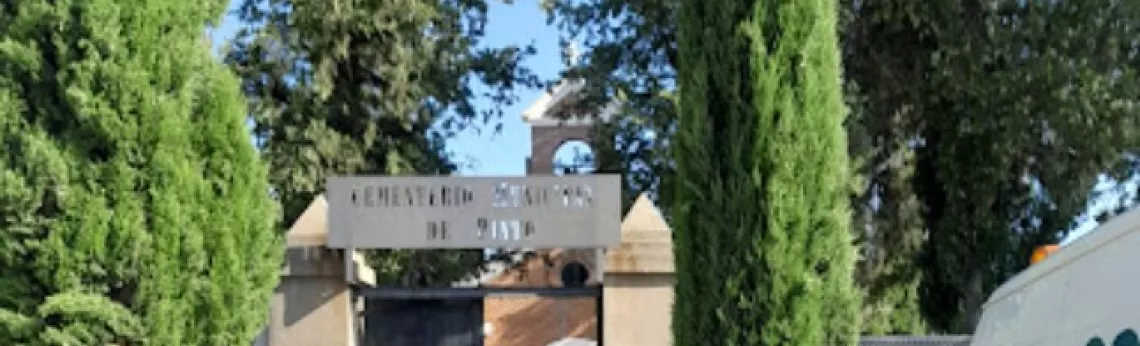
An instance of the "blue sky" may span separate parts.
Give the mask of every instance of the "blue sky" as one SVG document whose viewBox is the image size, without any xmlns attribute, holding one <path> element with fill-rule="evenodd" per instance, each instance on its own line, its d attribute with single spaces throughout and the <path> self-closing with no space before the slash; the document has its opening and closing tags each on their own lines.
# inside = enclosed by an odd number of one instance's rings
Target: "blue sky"
<svg viewBox="0 0 1140 346">
<path fill-rule="evenodd" d="M 532 101 L 538 98 L 542 91 L 536 90 L 518 90 L 518 102 L 504 110 L 502 131 L 496 134 L 486 131 L 479 133 L 469 131 L 462 133 L 449 141 L 448 148 L 464 167 L 460 173 L 464 175 L 505 176 L 525 175 L 525 159 L 530 153 L 530 127 L 521 121 L 521 113 Z M 489 46 L 523 45 L 534 43 L 539 53 L 525 63 L 545 80 L 555 78 L 562 67 L 557 28 L 546 25 L 545 13 L 539 8 L 538 1 L 522 0 L 510 5 L 495 1 L 490 1 L 489 14 L 490 18 L 484 43 Z M 212 34 L 216 48 L 232 37 L 240 25 L 234 17 L 227 17 Z M 1094 220 L 1084 219 L 1064 243 L 1070 242 L 1098 226 Z M 1099 210 L 1115 205 L 1112 197 L 1095 202 L 1092 210 Z M 490 106 L 489 100 L 477 100 L 479 106 Z"/>
<path fill-rule="evenodd" d="M 466 132 L 451 140 L 448 146 L 459 160 L 473 159 L 473 168 L 464 169 L 463 175 L 525 175 L 525 159 L 530 153 L 530 127 L 521 120 L 521 112 L 542 94 L 542 90 L 518 90 L 519 102 L 504 110 L 503 130 L 499 134 Z M 545 80 L 556 78 L 562 67 L 557 28 L 546 25 L 546 16 L 537 1 L 523 0 L 510 5 L 495 1 L 491 1 L 487 34 L 484 43 L 490 46 L 524 45 L 534 43 L 539 53 L 529 59 L 528 65 Z M 487 101 L 479 100 L 480 106 L 490 105 Z"/>
</svg>

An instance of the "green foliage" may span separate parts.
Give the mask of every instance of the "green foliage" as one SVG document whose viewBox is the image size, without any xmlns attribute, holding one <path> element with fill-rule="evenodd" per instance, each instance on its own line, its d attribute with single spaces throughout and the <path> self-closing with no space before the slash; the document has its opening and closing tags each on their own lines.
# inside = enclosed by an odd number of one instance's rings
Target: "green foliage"
<svg viewBox="0 0 1140 346">
<path fill-rule="evenodd" d="M 624 106 L 616 122 L 601 126 L 596 137 L 600 171 L 623 174 L 627 177 L 623 197 L 630 201 L 644 191 L 655 197 L 660 208 L 668 215 L 672 202 L 674 167 L 669 149 L 677 119 L 675 99 L 677 0 L 631 1 L 609 0 L 558 0 L 549 2 L 550 18 L 567 36 L 567 41 L 576 40 L 588 47 L 583 64 L 573 66 L 564 73 L 570 77 L 582 77 L 588 81 L 589 100 L 599 105 L 617 98 Z M 910 190 L 914 153 L 892 154 L 905 146 L 905 138 L 897 136 L 885 142 L 894 144 L 895 151 L 885 151 L 876 138 L 882 138 L 882 132 L 865 129 L 880 118 L 903 120 L 896 117 L 875 117 L 879 112 L 869 110 L 870 93 L 886 94 L 879 89 L 912 90 L 911 85 L 874 84 L 875 90 L 862 91 L 852 87 L 848 91 L 852 113 L 847 122 L 854 172 L 860 179 L 853 179 L 853 202 L 856 212 L 853 229 L 864 254 L 859 261 L 857 278 L 864 292 L 864 332 L 870 334 L 917 333 L 924 330 L 918 306 L 918 280 L 921 274 L 916 265 L 922 234 L 917 202 Z M 845 66 L 849 75 L 856 69 L 865 68 L 891 75 L 900 74 L 893 65 L 879 69 L 890 61 L 907 61 L 908 57 L 901 50 L 890 56 L 868 55 L 868 48 L 854 41 L 853 32 L 861 39 L 882 33 L 852 26 L 872 22 L 890 28 L 906 24 L 907 17 L 896 16 L 858 17 L 859 23 L 853 23 L 853 11 L 845 11 L 844 38 Z M 869 77 L 860 73 L 852 79 L 862 80 Z M 884 193 L 872 193 L 881 190 L 883 185 L 891 187 Z M 851 2 L 843 2 L 844 7 L 852 7 Z M 872 206 L 872 199 L 882 202 Z M 863 8 L 875 8 L 870 3 Z M 882 113 L 894 116 L 897 112 Z"/>
<path fill-rule="evenodd" d="M 928 2 L 885 1 L 863 4 L 856 1 L 842 1 L 843 19 L 842 32 L 846 95 L 852 112 L 847 120 L 850 147 L 856 179 L 852 200 L 856 236 L 861 247 L 857 279 L 864 291 L 863 312 L 864 332 L 872 335 L 895 334 L 918 334 L 926 329 L 919 305 L 919 289 L 922 273 L 918 263 L 926 232 L 919 201 L 914 190 L 916 149 L 912 144 L 916 136 L 907 130 L 920 120 L 913 104 L 927 90 L 916 86 L 923 78 L 922 64 L 932 52 L 932 46 L 923 41 L 924 23 L 914 19 L 935 9 L 924 7 Z"/>
<path fill-rule="evenodd" d="M 78 345 L 129 344 L 140 343 L 144 339 L 144 329 L 138 318 L 129 310 L 122 305 L 102 295 L 75 293 L 62 293 L 48 297 L 32 316 L 20 315 L 8 310 L 0 310 L 0 325 L 5 327 L 0 333 L 0 340 L 15 341 L 39 345 Z M 53 319 L 60 321 L 52 323 Z"/>
<path fill-rule="evenodd" d="M 266 321 L 269 297 L 276 284 L 281 244 L 271 225 L 276 208 L 269 196 L 265 170 L 258 159 L 245 126 L 245 103 L 240 94 L 238 81 L 211 57 L 201 35 L 207 23 L 219 17 L 226 3 L 152 0 L 127 3 L 106 1 L 0 2 L 0 142 L 0 228 L 0 344 L 52 345 L 141 344 L 172 345 L 237 345 L 250 343 Z"/>
<path fill-rule="evenodd" d="M 899 230 L 924 229 L 929 236 L 919 259 L 924 278 L 920 290 L 923 313 L 934 331 L 971 332 L 988 292 L 1025 267 L 1034 246 L 1056 242 L 1085 210 L 1098 175 L 1106 173 L 1118 178 L 1128 170 L 1120 155 L 1136 148 L 1136 100 L 1140 95 L 1136 80 L 1135 23 L 1140 17 L 1137 4 L 1111 1 L 1051 2 L 975 1 L 883 2 L 854 11 L 849 54 L 849 72 L 862 94 L 867 114 L 861 123 L 871 138 L 880 139 L 883 161 L 893 164 L 890 172 L 872 171 L 872 179 L 884 179 L 882 187 L 913 174 L 911 186 L 894 188 L 889 199 L 901 204 L 876 217 L 896 223 Z M 921 205 L 918 222 L 909 206 L 911 197 Z"/>
<path fill-rule="evenodd" d="M 449 174 L 457 167 L 443 150 L 443 140 L 455 131 L 493 123 L 501 114 L 497 106 L 514 102 L 512 88 L 537 84 L 536 78 L 519 63 L 533 51 L 516 47 L 486 48 L 478 46 L 486 21 L 487 3 L 482 0 L 369 0 L 333 2 L 320 0 L 246 0 L 239 13 L 249 26 L 239 34 L 226 60 L 245 81 L 244 90 L 252 102 L 254 130 L 270 167 L 270 181 L 284 209 L 281 222 L 290 225 L 318 193 L 323 193 L 325 181 L 331 176 L 354 174 Z M 371 258 L 381 282 L 417 285 L 447 284 L 472 273 L 482 262 L 482 250 L 442 251 L 399 251 L 376 251 Z M 486 84 L 496 105 L 487 109 L 475 107 L 474 83 Z"/>
<path fill-rule="evenodd" d="M 851 244 L 848 198 L 848 162 L 843 120 L 846 112 L 841 93 L 836 3 L 829 1 L 683 1 L 678 22 L 680 101 L 679 127 L 674 145 L 677 169 L 676 198 L 673 207 L 677 277 L 673 332 L 678 345 L 855 345 L 859 331 L 858 295 L 853 278 L 855 252 Z"/>
<path fill-rule="evenodd" d="M 968 332 L 988 291 L 1025 267 L 1032 247 L 1057 241 L 1085 212 L 1090 198 L 1100 197 L 1090 189 L 1101 173 L 1118 180 L 1137 175 L 1135 156 L 1120 154 L 1135 151 L 1134 108 L 1137 58 L 1131 37 L 1136 37 L 1136 4 L 1116 1 L 1047 2 L 981 1 L 840 1 L 843 12 L 842 41 L 847 103 L 852 110 L 846 124 L 854 177 L 852 182 L 853 230 L 861 249 L 857 278 L 864 295 L 864 333 Z M 631 188 L 669 193 L 674 168 L 661 144 L 675 139 L 671 130 L 678 116 L 668 99 L 676 60 L 676 0 L 642 1 L 553 1 L 553 17 L 564 31 L 590 46 L 585 64 L 568 72 L 586 76 L 599 95 L 627 99 L 626 119 L 604 135 L 617 135 L 617 150 L 599 160 L 604 167 L 631 175 Z M 671 198 L 659 198 L 662 209 L 671 209 Z"/>
</svg>

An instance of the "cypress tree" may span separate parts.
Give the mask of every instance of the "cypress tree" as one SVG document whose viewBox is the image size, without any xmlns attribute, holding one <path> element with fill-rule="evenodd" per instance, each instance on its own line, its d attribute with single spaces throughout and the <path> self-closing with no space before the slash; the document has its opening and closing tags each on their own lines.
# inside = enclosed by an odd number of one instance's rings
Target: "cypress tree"
<svg viewBox="0 0 1140 346">
<path fill-rule="evenodd" d="M 673 324 L 676 345 L 855 345 L 858 333 L 859 305 L 853 278 L 855 254 L 851 236 L 847 181 L 849 177 L 837 34 L 837 2 L 826 0 L 684 0 L 678 22 L 680 111 L 678 132 L 674 144 L 677 169 L 675 203 L 672 208 L 676 242 L 677 280 Z"/>
<path fill-rule="evenodd" d="M 281 245 L 273 226 L 276 214 L 262 165 L 245 125 L 245 106 L 237 79 L 212 57 L 203 39 L 204 28 L 224 12 L 225 1 L 96 0 L 88 1 L 0 1 L 0 345 L 248 345 L 266 321 L 269 295 L 276 284 Z"/>
</svg>

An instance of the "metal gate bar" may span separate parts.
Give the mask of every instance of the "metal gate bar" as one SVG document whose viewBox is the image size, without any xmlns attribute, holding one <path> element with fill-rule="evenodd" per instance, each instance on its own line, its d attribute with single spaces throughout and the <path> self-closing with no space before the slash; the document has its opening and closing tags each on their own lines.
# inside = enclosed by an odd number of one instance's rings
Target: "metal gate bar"
<svg viewBox="0 0 1140 346">
<path fill-rule="evenodd" d="M 603 284 L 580 287 L 434 287 L 426 288 L 354 286 L 355 296 L 364 299 L 413 300 L 479 299 L 489 297 L 530 296 L 562 298 L 585 297 L 594 297 L 596 306 L 597 346 L 604 346 L 604 313 Z"/>
<path fill-rule="evenodd" d="M 550 297 L 602 297 L 602 285 L 581 287 L 442 287 L 420 288 L 398 287 L 358 287 L 359 296 L 368 299 L 450 299 L 477 298 L 501 296 L 527 296 Z"/>
</svg>

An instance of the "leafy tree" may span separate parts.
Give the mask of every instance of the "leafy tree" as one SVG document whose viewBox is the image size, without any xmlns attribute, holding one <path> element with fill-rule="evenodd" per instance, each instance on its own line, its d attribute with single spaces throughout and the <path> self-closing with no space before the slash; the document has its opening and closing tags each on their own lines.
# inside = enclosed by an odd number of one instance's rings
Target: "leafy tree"
<svg viewBox="0 0 1140 346">
<path fill-rule="evenodd" d="M 874 156 L 865 171 L 875 190 L 865 197 L 868 205 L 881 200 L 871 224 L 902 240 L 894 250 L 910 261 L 920 238 L 926 239 L 918 256 L 924 278 L 919 289 L 924 318 L 935 331 L 971 332 L 986 297 L 994 288 L 1025 267 L 1033 247 L 1058 241 L 1084 212 L 1099 174 L 1122 177 L 1131 164 L 1120 156 L 1135 147 L 1136 100 L 1134 38 L 1137 6 L 1109 1 L 1071 2 L 957 1 L 906 2 L 902 1 L 848 7 L 852 12 L 846 33 L 848 74 L 860 92 L 856 117 Z M 874 264 L 884 273 L 906 266 L 882 261 Z M 899 184 L 900 179 L 911 181 L 910 186 Z"/>
<path fill-rule="evenodd" d="M 864 291 L 863 312 L 863 329 L 866 334 L 916 334 L 925 331 L 924 319 L 920 312 L 919 290 L 922 274 L 918 261 L 925 242 L 925 225 L 914 186 L 916 149 L 912 144 L 917 136 L 910 130 L 920 118 L 914 102 L 928 92 L 936 92 L 916 84 L 929 68 L 929 57 L 938 46 L 931 44 L 928 21 L 918 20 L 937 11 L 929 2 L 897 1 L 878 1 L 874 2 L 842 1 L 842 44 L 846 82 L 846 94 L 851 110 L 847 123 L 850 149 L 857 178 L 853 193 L 854 229 L 861 251 L 857 279 Z"/>
<path fill-rule="evenodd" d="M 1104 1 L 1023 2 L 934 2 L 927 18 L 938 49 L 929 56 L 926 85 L 930 89 L 914 102 L 921 115 L 913 130 L 920 142 L 916 162 L 916 189 L 930 236 L 922 264 L 925 274 L 922 302 L 931 325 L 940 330 L 969 332 L 977 321 L 982 303 L 993 289 L 1026 266 L 1033 247 L 1058 241 L 1085 210 L 1098 176 L 1105 173 L 1120 177 L 1126 166 L 1121 154 L 1136 148 L 1137 115 L 1135 100 L 1140 99 L 1136 75 L 1136 24 L 1140 17 L 1140 3 Z"/>
<path fill-rule="evenodd" d="M 269 298 L 277 280 L 281 249 L 278 235 L 271 228 L 275 207 L 269 196 L 265 169 L 257 156 L 244 123 L 245 105 L 236 79 L 212 58 L 202 36 L 207 24 L 221 16 L 225 2 L 148 0 L 130 2 L 98 0 L 77 2 L 0 2 L 0 144 L 4 149 L 0 155 L 0 345 L 248 345 L 266 322 Z"/>
<path fill-rule="evenodd" d="M 1066 2 L 975 1 L 842 1 L 843 17 L 842 34 L 847 95 L 851 113 L 846 125 L 856 179 L 853 184 L 854 230 L 862 251 L 857 278 L 864 292 L 864 332 L 874 334 L 932 331 L 969 332 L 983 300 L 992 289 L 1023 268 L 1033 247 L 1059 240 L 1101 192 L 1090 189 L 1099 178 L 1121 181 L 1137 176 L 1135 155 L 1120 155 L 1134 149 L 1134 73 L 1136 4 L 1108 1 Z M 631 99 L 616 142 L 636 144 L 643 152 L 619 150 L 598 161 L 645 181 L 672 177 L 667 152 L 641 143 L 669 141 L 677 115 L 664 96 L 670 94 L 675 52 L 675 0 L 643 1 L 556 1 L 552 18 L 592 49 L 581 71 L 598 85 L 631 85 L 645 88 L 653 98 Z M 667 158 L 662 165 L 640 164 L 649 154 Z M 628 97 L 616 91 L 637 89 L 613 87 L 606 96 Z M 659 201 L 668 210 L 671 198 Z"/>
<path fill-rule="evenodd" d="M 839 41 L 837 35 L 838 4 L 831 1 L 705 1 L 683 0 L 678 20 L 680 115 L 674 146 L 677 169 L 675 202 L 672 206 L 677 274 L 673 332 L 678 345 L 718 344 L 731 345 L 855 345 L 859 331 L 858 294 L 853 279 L 855 249 L 851 245 L 848 202 L 848 155 L 843 123 L 846 111 L 841 94 Z"/>
<path fill-rule="evenodd" d="M 486 1 L 430 0 L 367 0 L 334 2 L 315 0 L 246 0 L 238 13 L 249 26 L 239 33 L 226 60 L 243 79 L 245 93 L 251 99 L 256 135 L 271 169 L 270 180 L 284 210 L 282 221 L 290 224 L 316 195 L 322 193 L 328 176 L 352 174 L 448 174 L 456 168 L 443 148 L 443 140 L 454 132 L 491 123 L 500 115 L 499 108 L 481 109 L 474 104 L 475 96 L 488 96 L 499 105 L 514 103 L 513 87 L 538 85 L 535 75 L 519 64 L 533 50 L 526 47 L 485 48 L 479 45 L 487 19 Z M 446 251 L 398 251 L 377 251 L 370 256 L 381 282 L 417 285 L 445 284 L 468 275 L 483 262 L 482 250 Z M 487 95 L 477 95 L 472 86 L 481 82 L 491 90 Z"/>
</svg>

